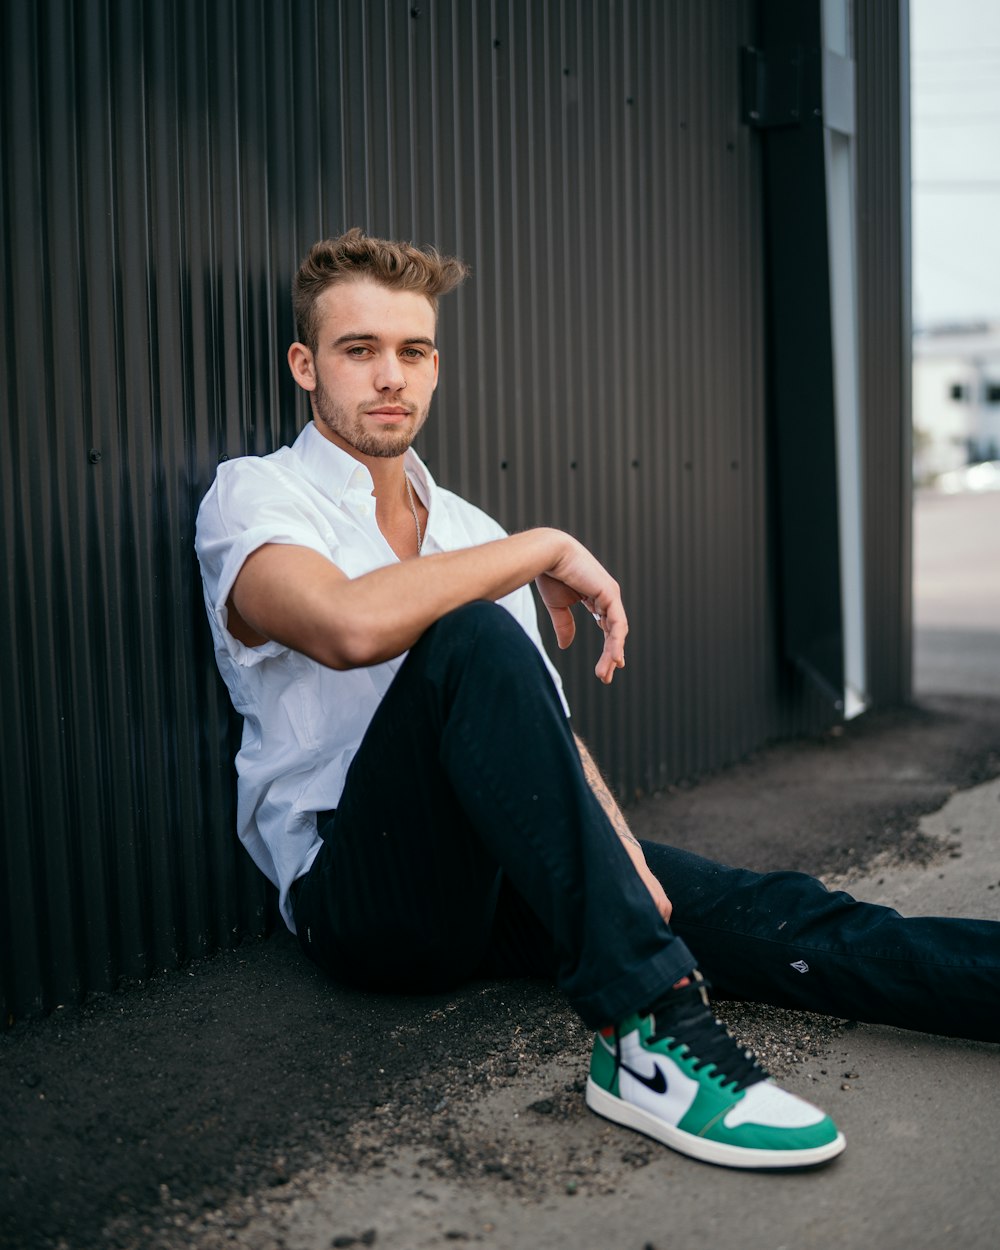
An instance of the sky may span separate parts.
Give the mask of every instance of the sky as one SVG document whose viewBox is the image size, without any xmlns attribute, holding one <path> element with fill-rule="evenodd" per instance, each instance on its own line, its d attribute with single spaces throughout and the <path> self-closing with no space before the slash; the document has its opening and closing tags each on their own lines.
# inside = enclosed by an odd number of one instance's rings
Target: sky
<svg viewBox="0 0 1000 1250">
<path fill-rule="evenodd" d="M 990 319 L 1000 324 L 1000 2 L 996 0 L 910 0 L 911 54 L 913 311 L 915 327 Z"/>
</svg>

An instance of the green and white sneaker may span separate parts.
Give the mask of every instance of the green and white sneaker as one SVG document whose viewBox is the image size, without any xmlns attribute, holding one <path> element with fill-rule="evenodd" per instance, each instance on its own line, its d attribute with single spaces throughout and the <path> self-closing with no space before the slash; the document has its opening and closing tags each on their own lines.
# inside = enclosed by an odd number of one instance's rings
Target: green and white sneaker
<svg viewBox="0 0 1000 1250">
<path fill-rule="evenodd" d="M 587 1105 L 596 1113 L 649 1136 L 688 1156 L 720 1165 L 750 1169 L 800 1168 L 819 1164 L 840 1154 L 847 1143 L 829 1116 L 811 1104 L 776 1085 L 749 1051 L 741 1049 L 710 1009 L 704 980 L 698 974 L 689 986 L 671 990 L 657 1008 L 628 1017 L 617 1027 L 600 1031 L 595 1038 L 586 1093 Z"/>
</svg>

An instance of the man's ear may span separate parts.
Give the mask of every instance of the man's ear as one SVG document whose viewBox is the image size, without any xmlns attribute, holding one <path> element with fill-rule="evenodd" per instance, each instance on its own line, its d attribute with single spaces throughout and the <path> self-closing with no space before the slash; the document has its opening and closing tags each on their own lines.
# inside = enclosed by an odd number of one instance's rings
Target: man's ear
<svg viewBox="0 0 1000 1250">
<path fill-rule="evenodd" d="M 289 367 L 293 377 L 298 385 L 305 391 L 313 391 L 316 386 L 316 377 L 314 357 L 310 348 L 300 342 L 294 342 L 288 350 L 287 357 Z"/>
</svg>

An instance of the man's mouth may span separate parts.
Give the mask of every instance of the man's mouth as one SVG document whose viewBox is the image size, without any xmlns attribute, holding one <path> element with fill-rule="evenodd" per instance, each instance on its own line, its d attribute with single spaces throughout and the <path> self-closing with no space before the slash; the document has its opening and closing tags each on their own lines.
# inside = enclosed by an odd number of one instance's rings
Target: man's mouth
<svg viewBox="0 0 1000 1250">
<path fill-rule="evenodd" d="M 400 422 L 412 413 L 412 408 L 398 405 L 384 405 L 377 408 L 364 410 L 366 415 L 384 424 L 395 424 Z"/>
</svg>

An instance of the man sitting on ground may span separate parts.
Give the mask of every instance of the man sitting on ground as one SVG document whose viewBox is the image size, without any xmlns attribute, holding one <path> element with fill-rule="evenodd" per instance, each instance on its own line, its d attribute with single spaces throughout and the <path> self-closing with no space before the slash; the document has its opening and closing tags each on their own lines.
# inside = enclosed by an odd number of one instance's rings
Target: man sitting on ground
<svg viewBox="0 0 1000 1250">
<path fill-rule="evenodd" d="M 529 585 L 534 583 L 562 648 L 574 641 L 573 606 L 582 603 L 602 631 L 596 677 L 608 684 L 623 666 L 627 621 L 618 584 L 590 552 L 567 533 L 544 527 L 510 536 L 475 507 L 438 486 L 410 446 L 428 415 L 438 376 L 437 301 L 466 275 L 459 260 L 355 231 L 313 246 L 295 278 L 296 341 L 287 352 L 292 375 L 309 397 L 313 418 L 289 449 L 223 462 L 199 512 L 196 543 L 219 666 L 245 727 L 239 757 L 239 834 L 256 862 L 279 890 L 281 913 L 309 957 L 334 976 L 363 987 L 399 992 L 443 990 L 476 975 L 550 976 L 596 1033 L 586 1097 L 593 1110 L 697 1158 L 737 1167 L 795 1167 L 820 1163 L 840 1153 L 845 1140 L 825 1113 L 777 1086 L 715 1019 L 700 969 L 725 993 L 849 1017 L 977 1037 L 996 1037 L 1000 924 L 912 918 L 832 893 L 802 873 L 754 874 L 664 846 L 637 843 L 584 745 L 573 735 L 558 676 L 544 653 Z"/>
</svg>

